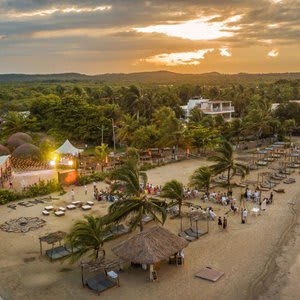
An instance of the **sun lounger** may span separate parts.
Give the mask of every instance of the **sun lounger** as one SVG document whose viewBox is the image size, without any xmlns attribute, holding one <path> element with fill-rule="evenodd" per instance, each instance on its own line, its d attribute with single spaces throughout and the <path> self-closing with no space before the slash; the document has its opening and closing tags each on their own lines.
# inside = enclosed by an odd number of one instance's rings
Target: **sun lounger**
<svg viewBox="0 0 300 300">
<path fill-rule="evenodd" d="M 72 204 L 75 205 L 79 205 L 83 203 L 80 201 L 73 201 Z"/>
<path fill-rule="evenodd" d="M 193 230 L 190 228 L 186 230 L 184 230 L 185 233 L 191 237 L 195 238 L 199 237 L 204 233 L 198 230 L 198 235 L 197 232 Z"/>
<path fill-rule="evenodd" d="M 46 251 L 46 255 L 52 260 L 57 260 L 67 256 L 71 254 L 70 253 L 64 246 L 61 246 L 54 248 Z"/>
<path fill-rule="evenodd" d="M 104 274 L 100 273 L 95 276 L 86 280 L 86 285 L 92 290 L 98 293 L 99 294 L 104 291 L 115 286 L 117 286 L 117 283 L 109 277 L 105 277 Z"/>
<path fill-rule="evenodd" d="M 72 204 L 68 205 L 65 207 L 70 210 L 75 209 L 76 209 L 76 206 Z"/>
<path fill-rule="evenodd" d="M 297 181 L 293 178 L 288 178 L 288 179 L 283 181 L 283 183 L 287 184 L 291 184 L 296 182 Z"/>
<path fill-rule="evenodd" d="M 94 202 L 92 201 L 87 201 L 87 205 L 93 206 L 94 204 Z"/>
<path fill-rule="evenodd" d="M 179 236 L 185 239 L 190 242 L 195 240 L 197 238 L 187 235 L 184 231 L 180 233 L 179 232 Z"/>
<path fill-rule="evenodd" d="M 46 205 L 45 210 L 49 211 L 53 210 L 53 206 L 47 206 Z"/>
<path fill-rule="evenodd" d="M 117 236 L 118 235 L 120 235 L 125 234 L 129 232 L 129 228 L 124 228 L 126 227 L 122 224 L 114 226 L 111 230 L 112 233 Z"/>
<path fill-rule="evenodd" d="M 57 216 L 64 216 L 65 214 L 65 212 L 60 210 L 58 211 L 56 211 L 55 214 Z"/>
<path fill-rule="evenodd" d="M 226 273 L 215 270 L 214 270 L 208 267 L 206 267 L 202 269 L 197 273 L 194 275 L 198 278 L 199 278 L 207 280 L 214 282 L 215 282 L 221 278 L 221 277 Z"/>
<path fill-rule="evenodd" d="M 280 193 L 285 193 L 285 190 L 283 189 L 274 189 L 275 192 Z"/>
<path fill-rule="evenodd" d="M 44 216 L 49 216 L 50 214 L 47 210 L 43 210 L 42 213 Z"/>
<path fill-rule="evenodd" d="M 90 210 L 92 207 L 89 205 L 84 205 L 80 208 L 85 211 L 87 210 Z"/>
</svg>

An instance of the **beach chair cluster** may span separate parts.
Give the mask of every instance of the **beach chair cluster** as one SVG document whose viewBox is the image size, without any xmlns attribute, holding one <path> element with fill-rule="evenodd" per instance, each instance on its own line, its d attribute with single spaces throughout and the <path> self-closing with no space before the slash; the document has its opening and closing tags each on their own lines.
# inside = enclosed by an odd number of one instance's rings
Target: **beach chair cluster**
<svg viewBox="0 0 300 300">
<path fill-rule="evenodd" d="M 49 216 L 51 212 L 53 212 L 55 216 L 59 217 L 64 216 L 67 210 L 73 210 L 79 208 L 85 211 L 91 210 L 93 205 L 94 205 L 94 202 L 90 201 L 85 202 L 87 203 L 83 203 L 80 201 L 73 201 L 73 202 L 65 207 L 59 207 L 55 208 L 54 206 L 50 205 L 45 207 L 42 213 L 45 216 Z"/>
</svg>

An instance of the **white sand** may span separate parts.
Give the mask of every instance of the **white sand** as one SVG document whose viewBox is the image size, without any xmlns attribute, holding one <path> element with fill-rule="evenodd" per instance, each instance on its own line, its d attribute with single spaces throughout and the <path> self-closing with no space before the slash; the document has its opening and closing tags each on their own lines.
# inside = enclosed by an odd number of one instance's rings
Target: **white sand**
<svg viewBox="0 0 300 300">
<path fill-rule="evenodd" d="M 127 268 L 120 274 L 121 282 L 121 287 L 111 289 L 100 295 L 101 299 L 206 299 L 245 299 L 249 293 L 250 283 L 261 274 L 270 255 L 275 251 L 282 231 L 288 226 L 291 213 L 287 203 L 299 190 L 300 175 L 293 174 L 298 183 L 287 186 L 282 184 L 278 186 L 286 188 L 286 194 L 274 194 L 274 204 L 268 207 L 267 211 L 258 217 L 249 216 L 247 224 L 240 224 L 240 214 L 228 216 L 228 231 L 220 232 L 215 222 L 210 222 L 210 233 L 191 243 L 185 251 L 186 261 L 183 267 L 175 267 L 163 262 L 158 267 L 158 283 L 148 283 L 148 272 L 136 269 Z M 44 217 L 40 214 L 44 205 L 40 204 L 30 208 L 18 206 L 15 211 L 4 206 L 0 207 L 1 223 L 12 218 L 17 218 L 23 216 L 39 216 L 47 221 L 47 225 L 41 229 L 24 234 L 0 232 L 0 295 L 5 299 L 81 299 L 96 299 L 100 297 L 81 286 L 80 270 L 77 264 L 70 267 L 67 263 L 61 264 L 60 262 L 52 263 L 45 258 L 40 256 L 38 237 L 47 233 L 59 230 L 68 231 L 76 219 L 91 212 L 83 212 L 79 210 L 68 211 L 64 217 Z M 177 179 L 186 183 L 195 168 L 208 162 L 190 160 L 147 171 L 150 183 L 161 184 L 171 179 Z M 195 273 L 204 266 L 209 266 L 225 272 L 225 276 L 215 284 L 194 277 Z M 85 196 L 83 187 L 75 187 L 76 200 L 92 200 L 92 185 L 89 185 L 89 196 Z M 105 214 L 108 204 L 99 202 L 93 207 L 92 214 L 100 216 Z M 65 205 L 71 202 L 71 195 L 68 193 L 59 199 L 48 203 L 55 206 Z M 180 220 L 168 220 L 164 226 L 177 234 L 180 227 Z M 126 236 L 105 244 L 107 255 L 111 256 L 110 250 L 111 246 L 126 238 Z M 213 205 L 218 215 L 222 216 L 229 208 Z M 238 187 L 234 192 L 237 198 L 242 190 Z M 206 229 L 206 222 L 202 222 L 198 227 Z M 258 172 L 253 172 L 249 178 L 256 178 Z M 186 218 L 183 222 L 184 227 L 188 227 L 189 223 Z M 28 258 L 34 260 L 30 262 L 23 262 Z M 199 204 L 203 204 L 199 199 L 194 201 Z M 254 204 L 247 203 L 250 209 Z"/>
</svg>

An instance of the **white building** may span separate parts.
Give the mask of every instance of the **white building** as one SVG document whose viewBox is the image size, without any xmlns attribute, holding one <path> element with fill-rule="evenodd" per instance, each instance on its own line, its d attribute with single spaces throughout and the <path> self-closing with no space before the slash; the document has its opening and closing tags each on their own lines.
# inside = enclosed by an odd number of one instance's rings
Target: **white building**
<svg viewBox="0 0 300 300">
<path fill-rule="evenodd" d="M 200 109 L 205 115 L 210 115 L 212 116 L 221 115 L 223 116 L 225 120 L 231 120 L 232 116 L 232 114 L 235 111 L 231 101 L 227 101 L 215 100 L 204 99 L 201 97 L 193 97 L 188 101 L 187 105 L 180 107 L 184 110 L 186 117 L 189 117 L 190 115 L 191 110 L 196 107 Z"/>
</svg>

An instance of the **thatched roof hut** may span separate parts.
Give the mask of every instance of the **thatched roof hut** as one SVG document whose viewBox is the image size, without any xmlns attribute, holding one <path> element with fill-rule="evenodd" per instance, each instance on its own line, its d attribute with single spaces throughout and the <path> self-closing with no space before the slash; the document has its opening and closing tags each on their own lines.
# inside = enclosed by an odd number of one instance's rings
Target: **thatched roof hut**
<svg viewBox="0 0 300 300">
<path fill-rule="evenodd" d="M 9 155 L 10 153 L 9 149 L 3 145 L 0 144 L 0 156 Z"/>
<path fill-rule="evenodd" d="M 8 139 L 8 144 L 10 139 L 18 139 L 24 141 L 26 143 L 32 143 L 33 140 L 32 140 L 31 136 L 27 134 L 22 132 L 17 132 L 19 133 L 12 134 Z"/>
<path fill-rule="evenodd" d="M 26 143 L 32 143 L 32 139 L 28 134 L 20 132 L 13 134 L 9 137 L 7 141 L 8 147 L 11 151 L 15 150 L 18 147 Z"/>
<path fill-rule="evenodd" d="M 28 143 L 25 143 L 20 146 L 13 151 L 12 156 L 15 157 L 23 159 L 31 159 L 38 160 L 41 158 L 41 154 L 40 149 L 36 146 L 32 144 Z"/>
<path fill-rule="evenodd" d="M 172 233 L 166 229 L 160 226 L 155 226 L 140 233 L 124 241 L 117 245 L 112 248 L 113 253 L 122 259 L 122 260 L 140 264 L 154 264 L 166 259 L 178 252 L 184 248 L 187 247 L 188 243 L 186 240 Z"/>
</svg>

